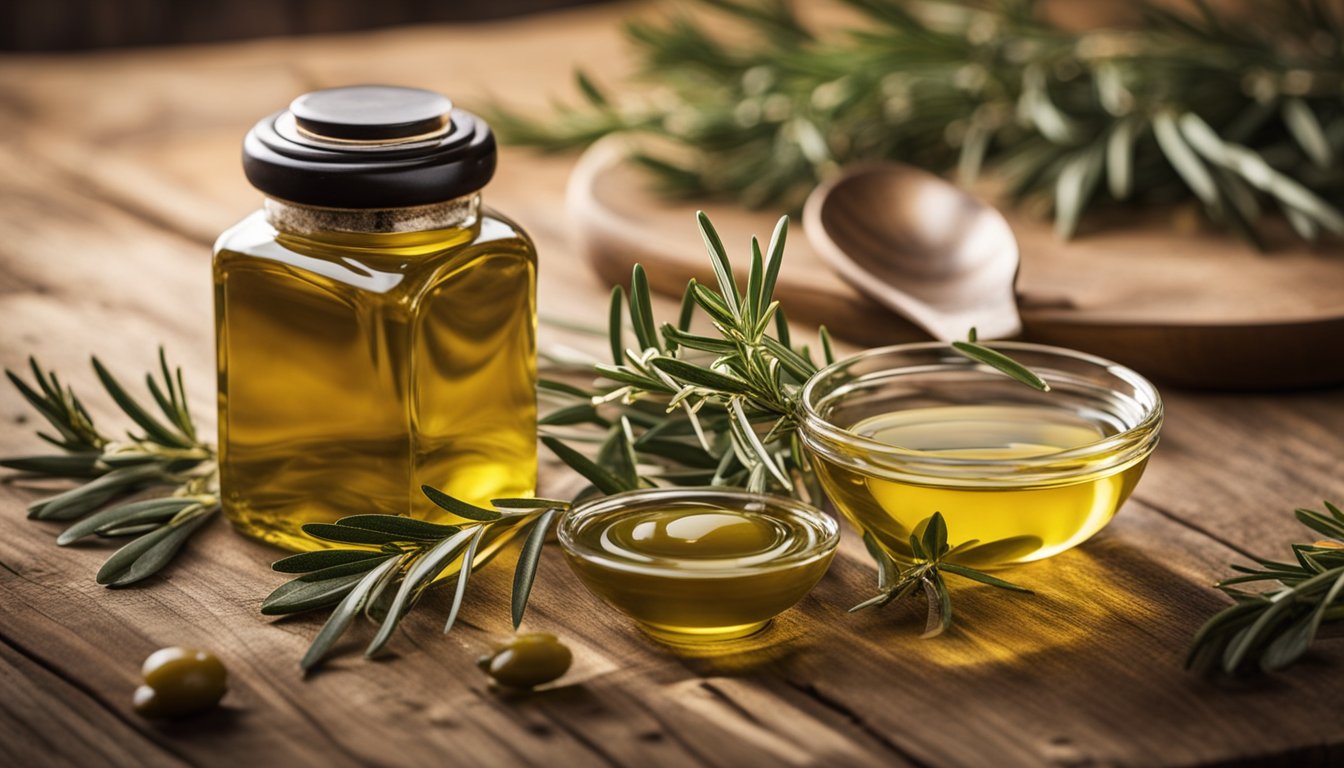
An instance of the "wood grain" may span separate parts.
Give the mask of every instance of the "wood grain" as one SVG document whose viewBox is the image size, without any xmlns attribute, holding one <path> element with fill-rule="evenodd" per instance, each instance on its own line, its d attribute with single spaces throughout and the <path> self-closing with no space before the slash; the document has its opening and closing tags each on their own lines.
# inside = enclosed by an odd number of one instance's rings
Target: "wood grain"
<svg viewBox="0 0 1344 768">
<path fill-rule="evenodd" d="M 490 691 L 473 663 L 490 639 L 507 633 L 511 552 L 479 574 L 454 633 L 440 634 L 449 596 L 431 593 L 392 642 L 394 660 L 364 662 L 357 633 L 330 667 L 304 682 L 296 663 L 320 624 L 320 616 L 268 621 L 256 609 L 283 577 L 266 568 L 280 553 L 238 537 L 219 521 L 192 542 L 179 564 L 139 588 L 111 592 L 91 581 L 107 547 L 54 547 L 55 526 L 24 521 L 23 505 L 41 492 L 25 482 L 0 487 L 0 765 L 711 765 L 1337 765 L 1344 761 L 1343 644 L 1325 641 L 1302 666 L 1271 680 L 1221 684 L 1183 674 L 1179 663 L 1192 631 L 1223 599 L 1207 585 L 1246 555 L 1277 555 L 1301 534 L 1289 510 L 1344 495 L 1344 391 L 1324 390 L 1273 397 L 1166 392 L 1167 431 L 1134 498 L 1099 537 L 1073 552 L 1011 573 L 1040 594 L 1025 599 L 974 586 L 956 585 L 957 629 L 939 641 L 918 640 L 922 620 L 915 605 L 850 616 L 844 610 L 872 589 L 872 572 L 856 536 L 847 531 L 835 565 L 819 587 L 760 640 L 701 657 L 677 655 L 649 641 L 582 589 L 556 551 L 545 552 L 526 627 L 562 635 L 576 653 L 575 669 L 556 688 L 520 698 Z M 588 10 L 525 22 L 207 48 L 44 59 L 0 58 L 0 330 L 0 363 L 15 368 L 33 351 L 72 380 L 100 419 L 115 418 L 86 365 L 91 351 L 128 376 L 148 365 L 160 340 L 185 367 L 194 411 L 213 422 L 208 250 L 214 236 L 258 203 L 237 167 L 238 141 L 252 121 L 305 88 L 359 79 L 427 85 L 479 99 L 487 81 L 530 104 L 563 87 L 573 61 L 608 72 L 623 66 L 613 10 Z M 541 246 L 543 313 L 597 324 L 607 291 L 570 243 L 562 198 L 572 160 L 505 151 L 487 199 L 523 222 Z M 174 725 L 150 725 L 130 713 L 139 662 L 154 648 L 180 642 L 216 649 L 230 667 L 231 689 L 220 712 Z M 0 389 L 0 455 L 34 450 L 32 417 L 11 388 Z M 543 327 L 544 344 L 599 349 L 603 343 Z M 564 495 L 573 479 L 550 463 L 542 472 L 542 492 Z M 501 69 L 481 57 L 505 49 L 529 51 Z M 687 249 L 700 248 L 688 226 Z"/>
</svg>

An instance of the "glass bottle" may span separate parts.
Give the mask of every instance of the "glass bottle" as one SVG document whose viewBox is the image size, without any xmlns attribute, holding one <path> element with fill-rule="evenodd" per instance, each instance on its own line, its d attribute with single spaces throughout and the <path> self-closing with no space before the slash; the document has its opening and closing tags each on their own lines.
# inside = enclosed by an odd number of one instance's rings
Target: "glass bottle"
<svg viewBox="0 0 1344 768">
<path fill-rule="evenodd" d="M 431 91 L 383 86 L 358 86 L 311 92 L 256 125 L 244 141 L 244 168 L 249 181 L 265 195 L 265 206 L 223 234 L 215 245 L 214 268 L 219 404 L 220 476 L 224 512 L 239 532 L 286 548 L 305 551 L 328 545 L 303 533 L 301 525 L 365 513 L 399 514 L 439 522 L 460 522 L 421 494 L 425 483 L 471 503 L 486 504 L 491 498 L 532 495 L 536 475 L 535 249 L 518 225 L 481 205 L 481 191 L 495 171 L 496 145 L 487 124 Z M 508 537 L 493 535 L 481 552 L 486 557 Z"/>
</svg>

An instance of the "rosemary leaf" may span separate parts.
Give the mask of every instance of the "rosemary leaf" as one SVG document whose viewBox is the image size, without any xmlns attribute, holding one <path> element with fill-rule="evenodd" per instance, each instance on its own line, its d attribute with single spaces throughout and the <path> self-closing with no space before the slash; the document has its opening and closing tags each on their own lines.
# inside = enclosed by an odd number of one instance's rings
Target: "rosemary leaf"
<svg viewBox="0 0 1344 768">
<path fill-rule="evenodd" d="M 5 369 L 6 376 L 19 392 L 44 419 L 62 435 L 63 440 L 48 440 L 59 447 L 72 452 L 100 452 L 107 440 L 95 430 L 71 390 L 62 390 L 54 374 L 45 373 L 34 358 L 29 357 L 29 366 L 42 392 L 33 389 L 13 372 Z"/>
<path fill-rule="evenodd" d="M 610 426 L 610 422 L 600 416 L 595 406 L 590 403 L 580 403 L 570 406 L 554 410 L 538 419 L 538 426 L 570 426 L 580 424 L 592 424 L 606 428 Z"/>
<path fill-rule="evenodd" d="M 29 456 L 0 459 L 0 466 L 29 474 L 71 478 L 95 478 L 107 472 L 107 467 L 100 463 L 100 452 L 77 452 L 60 455 Z"/>
<path fill-rule="evenodd" d="M 836 359 L 834 354 L 830 335 L 825 325 L 819 325 L 818 332 L 822 347 L 823 359 L 826 365 L 830 365 L 835 363 Z"/>
<path fill-rule="evenodd" d="M 1034 594 L 1033 591 L 983 572 L 959 565 L 955 563 L 944 562 L 939 565 L 939 569 L 965 578 L 1003 589 L 1028 594 Z"/>
<path fill-rule="evenodd" d="M 652 312 L 652 298 L 643 266 L 637 263 L 633 268 L 630 295 L 630 312 L 632 328 L 642 349 L 659 348 Z"/>
<path fill-rule="evenodd" d="M 1050 391 L 1049 385 L 1038 375 L 1026 367 L 1004 354 L 974 342 L 953 341 L 951 345 L 954 350 L 971 359 L 986 365 L 1022 383 L 1041 391 Z"/>
<path fill-rule="evenodd" d="M 558 440 L 550 437 L 541 437 L 542 443 L 567 465 L 585 478 L 602 493 L 611 494 L 634 489 L 623 480 Z"/>
<path fill-rule="evenodd" d="M 885 591 L 898 580 L 899 572 L 895 563 L 873 536 L 870 532 L 864 531 L 862 538 L 863 542 L 870 556 L 878 566 L 878 591 Z"/>
<path fill-rule="evenodd" d="M 612 288 L 609 311 L 609 340 L 613 363 L 619 367 L 624 361 L 624 348 L 622 318 L 623 314 L 624 290 L 618 285 Z"/>
<path fill-rule="evenodd" d="M 92 363 L 98 377 L 107 391 L 127 415 L 146 432 L 149 439 L 166 446 L 189 448 L 193 446 L 192 441 L 166 427 L 151 415 L 131 397 L 100 361 L 94 356 Z"/>
<path fill-rule="evenodd" d="M 1333 163 L 1333 152 L 1322 127 L 1315 114 L 1301 97 L 1291 97 L 1283 101 L 1283 119 L 1289 131 L 1309 158 L 1320 168 L 1330 168 Z"/>
<path fill-rule="evenodd" d="M 668 439 L 653 438 L 649 439 L 642 438 L 634 444 L 635 450 L 641 453 L 669 460 L 688 467 L 704 469 L 715 469 L 720 460 L 697 444 Z"/>
<path fill-rule="evenodd" d="M 748 383 L 737 378 L 675 358 L 667 357 L 653 358 L 652 365 L 656 368 L 665 372 L 686 383 L 724 394 L 748 394 L 752 390 Z"/>
<path fill-rule="evenodd" d="M 763 300 L 762 293 L 764 282 L 764 259 L 758 239 L 754 236 L 750 240 L 751 254 L 751 262 L 749 268 L 747 289 L 745 295 L 744 319 L 754 327 L 759 324 L 764 311 L 763 307 L 770 302 Z"/>
<path fill-rule="evenodd" d="M 694 309 L 696 305 L 694 289 L 696 281 L 692 278 L 688 283 L 687 287 L 683 293 L 679 309 L 678 318 L 676 329 L 682 332 L 688 332 L 691 325 Z"/>
<path fill-rule="evenodd" d="M 698 211 L 696 215 L 702 237 L 711 258 L 711 264 L 720 288 L 719 296 L 732 319 L 736 320 L 740 310 L 740 300 L 730 262 L 720 237 L 707 216 L 703 211 Z"/>
<path fill-rule="evenodd" d="M 586 402 L 589 398 L 589 394 L 581 388 L 564 382 L 544 378 L 539 380 L 537 386 L 539 391 L 543 392 L 554 393 L 584 399 Z"/>
<path fill-rule="evenodd" d="M 770 451 L 766 449 L 750 423 L 743 408 L 741 399 L 733 398 L 730 402 L 730 408 L 734 417 L 734 424 L 765 470 L 771 474 L 782 487 L 787 488 L 792 487 L 790 482 L 773 457 Z"/>
</svg>

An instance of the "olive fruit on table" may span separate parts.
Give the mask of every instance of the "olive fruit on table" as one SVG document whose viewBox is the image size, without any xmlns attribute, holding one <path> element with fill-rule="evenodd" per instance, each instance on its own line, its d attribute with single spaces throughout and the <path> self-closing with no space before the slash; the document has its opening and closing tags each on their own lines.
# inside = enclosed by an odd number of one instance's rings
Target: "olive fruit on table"
<svg viewBox="0 0 1344 768">
<path fill-rule="evenodd" d="M 168 647 L 156 651 L 147 658 L 142 667 L 143 684 L 134 693 L 133 702 L 136 712 L 148 718 L 165 719 L 191 715 L 214 707 L 227 691 L 227 671 L 218 658 L 208 651 L 183 647 Z"/>
<path fill-rule="evenodd" d="M 496 645 L 493 653 L 480 659 L 479 665 L 496 683 L 507 688 L 528 689 L 553 681 L 564 675 L 571 665 L 572 654 L 569 648 L 550 633 L 526 633 L 518 635 L 503 643 Z"/>
</svg>

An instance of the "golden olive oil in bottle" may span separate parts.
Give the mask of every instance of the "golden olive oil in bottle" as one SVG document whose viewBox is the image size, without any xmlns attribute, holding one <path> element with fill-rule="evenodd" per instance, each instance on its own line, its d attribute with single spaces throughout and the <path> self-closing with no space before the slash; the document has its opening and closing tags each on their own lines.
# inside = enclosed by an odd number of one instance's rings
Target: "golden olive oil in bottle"
<svg viewBox="0 0 1344 768">
<path fill-rule="evenodd" d="M 441 522 L 458 521 L 425 498 L 419 489 L 426 483 L 468 502 L 487 505 L 491 498 L 531 495 L 536 480 L 535 303 L 536 253 L 527 235 L 510 220 L 482 206 L 481 191 L 494 172 L 496 149 L 489 126 L 431 91 L 381 86 L 361 86 L 312 92 L 258 123 L 244 141 L 244 167 L 249 179 L 266 196 L 265 207 L 222 235 L 215 247 L 214 269 L 218 370 L 221 489 L 225 514 L 240 532 L 289 549 L 305 550 L 327 546 L 303 533 L 302 524 L 368 513 L 397 514 Z M 486 557 L 508 539 L 502 528 L 481 550 Z"/>
<path fill-rule="evenodd" d="M 945 459 L 946 475 L 863 471 L 820 457 L 818 473 L 833 502 L 861 529 L 870 532 L 892 556 L 909 563 L 913 558 L 909 537 L 921 534 L 933 512 L 941 512 L 948 527 L 948 545 L 961 548 L 949 559 L 969 566 L 992 568 L 1045 558 L 1076 545 L 1101 529 L 1129 496 L 1142 473 L 1147 456 L 1117 465 L 1107 453 L 1072 458 L 1067 451 L 1103 441 L 1119 431 L 1107 418 L 1057 406 L 1014 404 L 1010 405 L 952 405 L 902 410 L 870 416 L 847 428 L 853 434 L 910 452 L 913 459 Z M 986 461 L 1007 464 L 1023 459 L 1022 478 L 1008 472 L 981 478 L 972 478 L 975 462 Z M 1025 466 L 1030 461 L 1045 461 L 1046 465 Z"/>
</svg>

